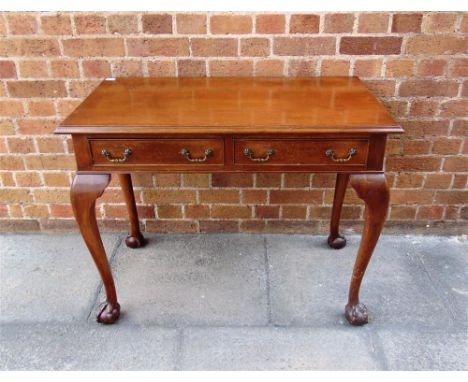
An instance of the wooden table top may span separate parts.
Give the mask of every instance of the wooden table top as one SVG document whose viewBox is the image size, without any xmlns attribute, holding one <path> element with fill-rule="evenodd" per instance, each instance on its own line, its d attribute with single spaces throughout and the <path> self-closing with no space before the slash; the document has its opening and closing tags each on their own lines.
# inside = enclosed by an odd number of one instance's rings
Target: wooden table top
<svg viewBox="0 0 468 382">
<path fill-rule="evenodd" d="M 64 134 L 78 133 L 89 134 L 109 133 L 122 134 L 167 134 L 206 133 L 218 134 L 241 133 L 301 133 L 400 133 L 404 130 L 396 123 L 387 111 L 357 77 L 275 78 L 121 78 L 104 80 L 57 129 L 55 133 Z"/>
</svg>

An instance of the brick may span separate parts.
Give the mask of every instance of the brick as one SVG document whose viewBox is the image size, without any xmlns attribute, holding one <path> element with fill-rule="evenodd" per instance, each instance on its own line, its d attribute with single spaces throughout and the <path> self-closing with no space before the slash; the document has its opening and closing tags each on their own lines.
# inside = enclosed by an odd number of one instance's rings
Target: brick
<svg viewBox="0 0 468 382">
<path fill-rule="evenodd" d="M 34 199 L 36 203 L 49 203 L 53 204 L 58 203 L 69 203 L 70 199 L 70 191 L 67 189 L 34 189 L 33 191 Z"/>
<path fill-rule="evenodd" d="M 255 218 L 272 219 L 277 218 L 279 217 L 279 213 L 280 207 L 278 206 L 255 206 Z"/>
<path fill-rule="evenodd" d="M 267 223 L 266 229 L 268 232 L 272 232 L 285 234 L 289 233 L 293 234 L 311 234 L 318 231 L 319 226 L 318 222 L 302 221 L 295 221 L 289 220 L 285 221 L 275 220 L 268 220 Z"/>
<path fill-rule="evenodd" d="M 89 95 L 97 86 L 100 82 L 101 81 L 93 80 L 89 80 L 85 81 L 79 80 L 70 80 L 69 83 L 69 95 L 72 97 L 85 97 Z"/>
<path fill-rule="evenodd" d="M 429 154 L 430 146 L 431 146 L 431 142 L 427 140 L 416 140 L 413 139 L 409 140 L 405 140 L 403 143 L 403 154 L 406 155 L 420 155 Z"/>
<path fill-rule="evenodd" d="M 417 71 L 417 75 L 422 76 L 430 76 L 428 77 L 436 76 L 440 76 L 445 75 L 447 68 L 448 63 L 446 59 L 424 59 L 419 62 Z"/>
<path fill-rule="evenodd" d="M 280 173 L 258 173 L 260 174 L 256 174 L 256 187 L 259 188 L 264 188 L 279 187 L 281 186 L 281 182 L 282 176 Z"/>
<path fill-rule="evenodd" d="M 110 63 L 105 60 L 87 60 L 82 62 L 83 71 L 84 77 L 95 78 L 103 78 L 111 76 L 111 70 Z"/>
<path fill-rule="evenodd" d="M 195 219 L 199 219 L 208 218 L 210 215 L 210 211 L 209 206 L 203 205 L 186 205 L 188 206 L 184 206 L 186 219 L 187 218 Z"/>
<path fill-rule="evenodd" d="M 468 33 L 468 14 L 464 12 L 460 27 L 460 31 L 464 33 Z"/>
<path fill-rule="evenodd" d="M 171 56 L 175 57 L 182 56 L 189 56 L 189 43 L 187 38 L 146 38 L 144 39 L 138 38 L 127 39 L 128 53 L 129 56 Z"/>
<path fill-rule="evenodd" d="M 20 77 L 25 78 L 48 78 L 48 69 L 46 61 L 30 60 L 25 61 L 21 61 L 17 64 L 19 64 L 19 71 Z"/>
<path fill-rule="evenodd" d="M 284 70 L 284 62 L 281 60 L 263 60 L 255 62 L 255 76 L 276 76 L 280 77 L 283 76 Z"/>
<path fill-rule="evenodd" d="M 22 81 L 8 82 L 7 84 L 10 95 L 14 97 L 27 97 L 25 98 L 34 97 L 62 97 L 68 95 L 63 81 L 49 80 L 51 81 Z"/>
<path fill-rule="evenodd" d="M 455 172 L 467 172 L 468 170 L 468 162 L 465 156 L 457 156 L 455 157 L 449 157 L 445 158 L 443 169 L 444 171 Z"/>
<path fill-rule="evenodd" d="M 24 211 L 24 217 L 41 218 L 47 218 L 49 215 L 49 211 L 47 207 L 47 205 L 27 205 L 23 207 Z"/>
<path fill-rule="evenodd" d="M 177 14 L 176 17 L 177 34 L 206 34 L 207 30 L 207 20 L 206 15 L 188 14 Z"/>
<path fill-rule="evenodd" d="M 232 190 L 221 189 L 217 190 L 199 190 L 200 203 L 221 203 L 238 204 L 240 200 L 240 195 L 239 190 Z"/>
<path fill-rule="evenodd" d="M 273 204 L 311 204 L 318 204 L 322 203 L 322 191 L 318 190 L 270 190 L 270 203 Z"/>
<path fill-rule="evenodd" d="M 389 13 L 364 13 L 359 15 L 358 24 L 358 33 L 386 33 L 388 29 L 389 21 Z"/>
<path fill-rule="evenodd" d="M 28 189 L 18 188 L 0 188 L 0 203 L 22 203 L 31 202 L 31 197 L 30 193 Z"/>
<path fill-rule="evenodd" d="M 18 130 L 20 134 L 30 135 L 31 134 L 52 134 L 56 127 L 59 121 L 47 119 L 27 119 L 25 120 L 18 120 Z"/>
<path fill-rule="evenodd" d="M 253 26 L 252 17 L 244 15 L 213 15 L 210 19 L 210 29 L 213 34 L 243 34 L 252 33 Z"/>
<path fill-rule="evenodd" d="M 426 35 L 422 35 L 420 36 L 410 36 L 407 41 L 405 53 L 408 54 L 450 54 L 465 53 L 468 48 L 468 42 L 466 38 L 457 36 L 448 36 Z"/>
<path fill-rule="evenodd" d="M 133 60 L 121 60 L 113 63 L 113 77 L 127 77 L 131 76 L 136 77 L 143 77 L 143 65 L 141 61 Z"/>
<path fill-rule="evenodd" d="M 243 220 L 241 221 L 240 222 L 240 231 L 242 232 L 251 233 L 255 233 L 264 232 L 266 228 L 266 220 Z"/>
<path fill-rule="evenodd" d="M 14 62 L 12 61 L 0 61 L 0 79 L 11 78 L 16 78 L 17 76 L 16 67 Z"/>
<path fill-rule="evenodd" d="M 158 214 L 158 218 L 163 219 L 179 219 L 183 217 L 182 208 L 182 206 L 178 205 L 158 205 L 157 208 Z"/>
<path fill-rule="evenodd" d="M 21 116 L 24 114 L 24 110 L 22 102 L 18 100 L 0 100 L 0 117 L 14 117 Z"/>
<path fill-rule="evenodd" d="M 36 151 L 34 146 L 34 142 L 32 138 L 18 137 L 12 137 L 7 139 L 9 150 L 10 153 L 14 153 L 23 154 L 32 153 Z"/>
<path fill-rule="evenodd" d="M 437 191 L 434 199 L 435 203 L 450 204 L 459 204 L 466 205 L 468 202 L 468 191 L 464 190 L 465 191 Z"/>
<path fill-rule="evenodd" d="M 464 117 L 468 116 L 468 99 L 463 99 L 452 100 L 441 103 L 440 108 L 440 115 L 444 117 L 452 117 L 450 118 L 459 117 Z"/>
<path fill-rule="evenodd" d="M 440 169 L 441 159 L 432 157 L 402 157 L 404 158 L 396 157 L 390 157 L 386 159 L 386 170 L 389 171 L 437 171 Z"/>
<path fill-rule="evenodd" d="M 423 176 L 421 175 L 410 173 L 401 173 L 403 174 L 398 174 L 396 185 L 397 188 L 418 188 L 422 186 L 423 180 Z"/>
<path fill-rule="evenodd" d="M 448 174 L 427 174 L 424 185 L 424 188 L 429 189 L 445 189 L 449 188 L 452 180 L 452 175 Z"/>
<path fill-rule="evenodd" d="M 424 15 L 422 26 L 422 31 L 425 33 L 451 33 L 456 31 L 457 13 L 439 12 L 434 13 L 429 13 Z"/>
<path fill-rule="evenodd" d="M 25 163 L 28 170 L 74 170 L 76 166 L 75 159 L 73 155 L 67 154 L 52 154 L 48 155 L 42 154 L 37 155 L 25 156 Z"/>
<path fill-rule="evenodd" d="M 331 174 L 313 174 L 312 177 L 312 186 L 315 187 L 326 187 L 330 188 L 335 186 L 336 176 L 337 175 Z"/>
<path fill-rule="evenodd" d="M 42 182 L 38 172 L 17 172 L 15 175 L 16 182 L 17 186 L 22 187 L 38 187 L 42 185 Z"/>
<path fill-rule="evenodd" d="M 396 189 L 392 191 L 391 198 L 391 203 L 398 205 L 399 204 L 428 204 L 432 203 L 433 197 L 433 192 L 426 190 L 404 190 Z"/>
<path fill-rule="evenodd" d="M 356 60 L 354 67 L 353 75 L 361 77 L 380 77 L 381 69 L 383 60 L 379 59 L 363 59 L 361 60 Z"/>
<path fill-rule="evenodd" d="M 142 16 L 142 24 L 144 33 L 155 34 L 165 34 L 172 33 L 172 16 L 168 14 L 146 14 Z"/>
<path fill-rule="evenodd" d="M 115 15 L 109 15 L 107 18 L 109 32 L 113 34 L 120 34 L 125 35 L 138 33 L 138 23 L 137 16 L 132 14 L 122 15 L 117 14 Z"/>
<path fill-rule="evenodd" d="M 181 178 L 180 174 L 172 174 L 168 173 L 168 174 L 161 173 L 156 175 L 156 180 L 155 182 L 158 187 L 180 187 L 181 183 Z"/>
<path fill-rule="evenodd" d="M 74 57 L 101 56 L 111 56 L 113 57 L 125 55 L 123 39 L 119 38 L 94 38 L 90 39 L 77 38 L 71 39 L 63 40 L 64 55 Z"/>
<path fill-rule="evenodd" d="M 193 174 L 184 174 L 183 178 L 184 180 L 184 187 L 188 187 L 205 188 L 209 187 L 210 182 L 210 178 L 209 174 L 191 173 Z"/>
<path fill-rule="evenodd" d="M 401 53 L 402 37 L 348 37 L 346 36 L 341 38 L 340 49 L 340 53 L 344 54 L 359 55 L 388 55 L 397 54 Z"/>
<path fill-rule="evenodd" d="M 392 32 L 397 33 L 402 33 L 413 32 L 418 33 L 421 31 L 421 27 L 423 15 L 420 13 L 403 13 L 399 14 L 394 14 L 392 20 Z"/>
<path fill-rule="evenodd" d="M 303 206 L 281 206 L 281 217 L 284 219 L 305 219 L 307 214 L 307 207 Z"/>
<path fill-rule="evenodd" d="M 58 56 L 60 52 L 58 41 L 54 39 L 24 38 L 19 40 L 0 39 L 0 56 L 8 57 L 9 56 Z"/>
<path fill-rule="evenodd" d="M 404 126 L 406 136 L 416 137 L 417 136 L 427 137 L 428 136 L 439 136 L 448 134 L 449 122 L 447 121 L 403 121 L 402 125 Z"/>
<path fill-rule="evenodd" d="M 336 45 L 335 42 L 335 37 L 276 37 L 274 40 L 274 54 L 285 56 L 299 56 L 335 54 Z"/>
<path fill-rule="evenodd" d="M 263 15 L 256 15 L 256 33 L 261 34 L 280 34 L 285 32 L 285 15 L 267 14 Z"/>
<path fill-rule="evenodd" d="M 270 52 L 270 47 L 269 40 L 265 38 L 248 38 L 244 39 L 241 39 L 240 43 L 241 53 L 242 56 L 248 56 L 257 57 L 268 56 Z"/>
<path fill-rule="evenodd" d="M 3 170 L 23 170 L 24 166 L 22 158 L 17 156 L 9 155 L 0 155 L 0 168 Z"/>
<path fill-rule="evenodd" d="M 422 220 L 441 220 L 444 212 L 444 207 L 442 206 L 437 206 L 434 205 L 430 206 L 420 206 L 418 210 L 416 218 Z"/>
<path fill-rule="evenodd" d="M 433 154 L 444 154 L 448 155 L 453 154 L 457 154 L 459 153 L 463 143 L 463 139 L 445 138 L 440 138 L 436 140 L 435 140 L 433 144 L 432 151 Z"/>
<path fill-rule="evenodd" d="M 148 71 L 149 76 L 156 77 L 174 77 L 176 73 L 176 65 L 175 61 L 169 60 L 159 60 L 157 61 L 151 61 L 147 63 Z"/>
<path fill-rule="evenodd" d="M 51 35 L 67 35 L 72 33 L 71 22 L 69 14 L 63 14 L 57 13 L 59 14 L 48 16 L 41 16 L 41 27 L 44 34 Z"/>
<path fill-rule="evenodd" d="M 72 78 L 78 78 L 80 75 L 78 62 L 71 60 L 55 60 L 51 62 L 51 71 L 53 77 Z"/>
<path fill-rule="evenodd" d="M 212 56 L 218 57 L 219 56 L 237 56 L 237 40 L 232 38 L 192 38 L 191 41 L 192 55 L 195 56 L 211 57 Z"/>
<path fill-rule="evenodd" d="M 457 189 L 465 189 L 467 186 L 468 179 L 468 175 L 456 174 L 454 177 L 453 184 L 452 188 Z M 442 188 L 444 187 L 439 187 Z"/>
<path fill-rule="evenodd" d="M 69 187 L 70 185 L 70 178 L 68 174 L 60 172 L 58 173 L 46 173 L 48 172 L 44 173 L 43 174 L 44 181 L 46 186 L 51 187 Z"/>
<path fill-rule="evenodd" d="M 228 219 L 243 219 L 251 217 L 252 213 L 251 208 L 247 206 L 234 206 L 214 205 L 211 209 L 211 217 L 215 218 Z"/>
<path fill-rule="evenodd" d="M 9 14 L 7 12 L 7 17 L 9 29 L 10 34 L 14 35 L 18 35 L 37 34 L 38 26 L 35 15 L 21 14 L 17 14 L 13 13 Z"/>
<path fill-rule="evenodd" d="M 74 18 L 75 27 L 78 34 L 101 34 L 106 33 L 106 21 L 105 17 L 100 15 L 91 14 L 89 15 L 75 15 Z"/>
<path fill-rule="evenodd" d="M 324 59 L 321 63 L 321 76 L 349 76 L 349 71 L 350 65 L 348 60 L 334 60 Z"/>
<path fill-rule="evenodd" d="M 195 203 L 195 191 L 183 190 L 169 190 L 159 189 L 157 190 L 145 190 L 143 193 L 145 203 L 155 204 L 162 203 Z"/>
<path fill-rule="evenodd" d="M 284 176 L 284 187 L 287 188 L 302 188 L 309 187 L 310 185 L 310 174 L 308 173 L 285 173 Z"/>
<path fill-rule="evenodd" d="M 394 96 L 396 83 L 392 80 L 367 80 L 364 82 L 367 88 L 377 97 L 387 97 Z"/>
<path fill-rule="evenodd" d="M 206 77 L 206 62 L 203 60 L 179 60 L 177 65 L 178 69 L 178 77 Z"/>
<path fill-rule="evenodd" d="M 410 116 L 425 116 L 429 117 L 431 116 L 435 116 L 438 111 L 439 102 L 429 99 L 423 98 L 425 99 L 416 99 L 411 102 L 410 111 Z"/>
<path fill-rule="evenodd" d="M 335 14 L 326 14 L 324 22 L 324 33 L 350 33 L 353 31 L 355 15 L 351 13 L 337 13 Z"/>
<path fill-rule="evenodd" d="M 242 202 L 245 204 L 265 204 L 267 200 L 267 191 L 261 190 L 242 190 Z"/>
<path fill-rule="evenodd" d="M 146 232 L 167 233 L 173 233 L 177 232 L 184 233 L 192 233 L 197 232 L 197 226 L 196 222 L 191 221 L 177 220 L 168 220 L 160 221 L 158 220 L 154 221 L 150 220 L 146 222 Z"/>
<path fill-rule="evenodd" d="M 65 153 L 64 145 L 64 141 L 63 138 L 59 137 L 40 137 L 42 138 L 37 138 L 36 140 L 38 147 L 40 153 Z"/>
<path fill-rule="evenodd" d="M 458 83 L 451 81 L 423 80 L 409 80 L 401 82 L 399 90 L 399 95 L 404 97 L 407 96 L 456 96 L 458 92 Z"/>
<path fill-rule="evenodd" d="M 393 59 L 386 62 L 386 69 L 385 73 L 387 77 L 408 77 L 413 76 L 414 71 L 415 61 L 411 59 Z"/>
<path fill-rule="evenodd" d="M 13 187 L 17 185 L 13 177 L 13 172 L 0 172 L 0 185 L 1 183 L 3 187 Z"/>
<path fill-rule="evenodd" d="M 13 124 L 11 120 L 4 120 L 0 119 L 0 136 L 5 135 L 14 135 L 15 133 L 15 129 Z"/>
<path fill-rule="evenodd" d="M 50 205 L 51 215 L 52 217 L 61 218 L 71 218 L 75 215 L 73 215 L 73 211 L 70 204 L 52 204 Z"/>
<path fill-rule="evenodd" d="M 253 179 L 252 174 L 244 173 L 212 173 L 212 179 L 211 183 L 213 187 L 253 187 Z"/>
<path fill-rule="evenodd" d="M 466 58 L 457 58 L 452 60 L 450 67 L 450 71 L 449 72 L 451 76 L 458 77 L 468 77 L 468 59 Z M 1 68 L 0 71 L 1 73 Z"/>
<path fill-rule="evenodd" d="M 239 224 L 237 221 L 227 220 L 201 220 L 199 223 L 200 228 L 200 233 L 232 233 L 239 232 Z"/>
<path fill-rule="evenodd" d="M 220 60 L 218 61 L 210 61 L 209 64 L 210 75 L 213 76 L 231 77 L 234 76 L 252 76 L 253 72 L 253 62 L 249 60 Z"/>
<path fill-rule="evenodd" d="M 297 77 L 316 76 L 318 73 L 318 60 L 290 60 L 288 67 L 288 75 L 292 77 Z"/>
<path fill-rule="evenodd" d="M 320 24 L 320 15 L 305 15 L 301 14 L 297 15 L 292 14 L 290 20 L 290 24 L 289 33 L 318 33 Z"/>
</svg>

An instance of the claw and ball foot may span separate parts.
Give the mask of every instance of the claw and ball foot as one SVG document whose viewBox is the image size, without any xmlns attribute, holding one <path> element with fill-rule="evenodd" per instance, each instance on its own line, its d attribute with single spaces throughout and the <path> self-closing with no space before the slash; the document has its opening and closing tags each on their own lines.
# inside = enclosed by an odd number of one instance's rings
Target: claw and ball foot
<svg viewBox="0 0 468 382">
<path fill-rule="evenodd" d="M 367 308 L 364 304 L 360 303 L 354 305 L 348 304 L 346 305 L 345 310 L 345 316 L 349 323 L 356 326 L 364 325 L 368 323 L 368 315 Z"/>
<path fill-rule="evenodd" d="M 120 305 L 117 303 L 103 302 L 99 307 L 98 313 L 96 318 L 97 322 L 104 324 L 112 324 L 116 321 L 117 321 L 120 315 Z"/>
<path fill-rule="evenodd" d="M 339 235 L 334 237 L 335 236 L 330 235 L 327 241 L 329 246 L 334 249 L 340 249 L 346 246 L 346 238 L 343 236 Z"/>
</svg>

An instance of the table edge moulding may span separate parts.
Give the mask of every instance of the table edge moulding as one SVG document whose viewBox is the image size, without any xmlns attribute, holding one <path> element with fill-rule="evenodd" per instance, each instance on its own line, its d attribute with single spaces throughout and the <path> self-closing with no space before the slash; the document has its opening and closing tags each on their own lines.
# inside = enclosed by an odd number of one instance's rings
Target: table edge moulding
<svg viewBox="0 0 468 382">
<path fill-rule="evenodd" d="M 107 300 L 99 307 L 97 322 L 111 324 L 119 318 L 120 307 L 112 274 L 96 221 L 95 204 L 110 182 L 112 173 L 118 175 L 130 218 L 130 232 L 125 241 L 128 247 L 137 248 L 145 243 L 139 224 L 131 177 L 133 172 L 194 172 L 205 173 L 228 172 L 316 172 L 337 174 L 328 241 L 330 248 L 338 249 L 346 246 L 346 240 L 338 229 L 344 196 L 348 182 L 365 204 L 364 228 L 351 279 L 345 317 L 354 326 L 368 323 L 367 307 L 358 300 L 361 282 L 383 227 L 389 204 L 389 189 L 384 173 L 385 144 L 388 134 L 401 134 L 403 130 L 357 77 L 277 78 L 111 78 L 103 80 L 97 87 L 56 129 L 55 134 L 71 134 L 78 171 L 71 186 L 71 203 L 81 233 L 103 281 Z"/>
</svg>

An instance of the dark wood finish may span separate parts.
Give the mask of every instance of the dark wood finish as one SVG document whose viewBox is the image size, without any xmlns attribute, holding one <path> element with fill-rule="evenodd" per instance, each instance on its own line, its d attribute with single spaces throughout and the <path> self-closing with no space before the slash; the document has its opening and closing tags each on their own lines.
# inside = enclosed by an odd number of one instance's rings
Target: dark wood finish
<svg viewBox="0 0 468 382">
<path fill-rule="evenodd" d="M 74 214 L 80 229 L 81 233 L 94 261 L 103 281 L 107 298 L 107 301 L 100 305 L 97 321 L 102 323 L 109 324 L 113 323 L 119 318 L 120 312 L 120 306 L 117 300 L 115 285 L 104 247 L 101 238 L 96 220 L 95 207 L 96 199 L 100 197 L 109 183 L 111 178 L 110 174 L 77 174 L 74 179 L 71 189 L 71 201 Z"/>
<path fill-rule="evenodd" d="M 357 194 L 365 203 L 365 216 L 364 229 L 353 272 L 349 292 L 348 303 L 345 309 L 345 314 L 348 321 L 354 325 L 362 325 L 368 323 L 368 315 L 366 306 L 359 302 L 359 292 L 361 283 L 384 224 L 388 210 L 389 202 L 389 188 L 383 173 L 379 174 L 354 174 L 350 176 L 350 184 L 355 190 Z"/>
<path fill-rule="evenodd" d="M 127 246 L 131 248 L 139 248 L 145 244 L 145 240 L 140 230 L 138 215 L 135 199 L 131 177 L 131 174 L 119 174 L 119 179 L 126 204 L 129 216 L 130 223 L 131 227 L 130 234 L 127 236 L 125 241 Z"/>
<path fill-rule="evenodd" d="M 110 173 L 118 173 L 129 212 L 131 231 L 125 243 L 132 248 L 143 244 L 144 240 L 140 231 L 130 173 L 140 171 L 165 172 L 336 172 L 337 178 L 328 243 L 333 248 L 342 248 L 347 242 L 339 232 L 339 221 L 348 178 L 366 205 L 365 225 L 353 275 L 345 316 L 351 324 L 361 325 L 367 322 L 367 311 L 364 305 L 359 303 L 359 290 L 362 279 L 383 225 L 388 205 L 388 189 L 382 172 L 387 134 L 404 132 L 358 78 L 324 77 L 315 78 L 122 78 L 103 81 L 81 105 L 57 128 L 56 133 L 72 135 L 78 172 L 72 187 L 72 202 L 78 224 L 104 282 L 107 298 L 98 315 L 98 322 L 111 323 L 118 319 L 119 309 L 112 277 L 99 234 L 94 211 L 95 199 L 101 195 L 110 179 Z"/>
<path fill-rule="evenodd" d="M 328 238 L 328 243 L 330 247 L 335 249 L 339 249 L 343 248 L 346 244 L 346 238 L 339 233 L 339 224 L 343 202 L 349 178 L 349 174 L 343 173 L 338 173 L 337 175 L 334 196 L 331 219 L 330 226 L 330 234 Z"/>
</svg>

